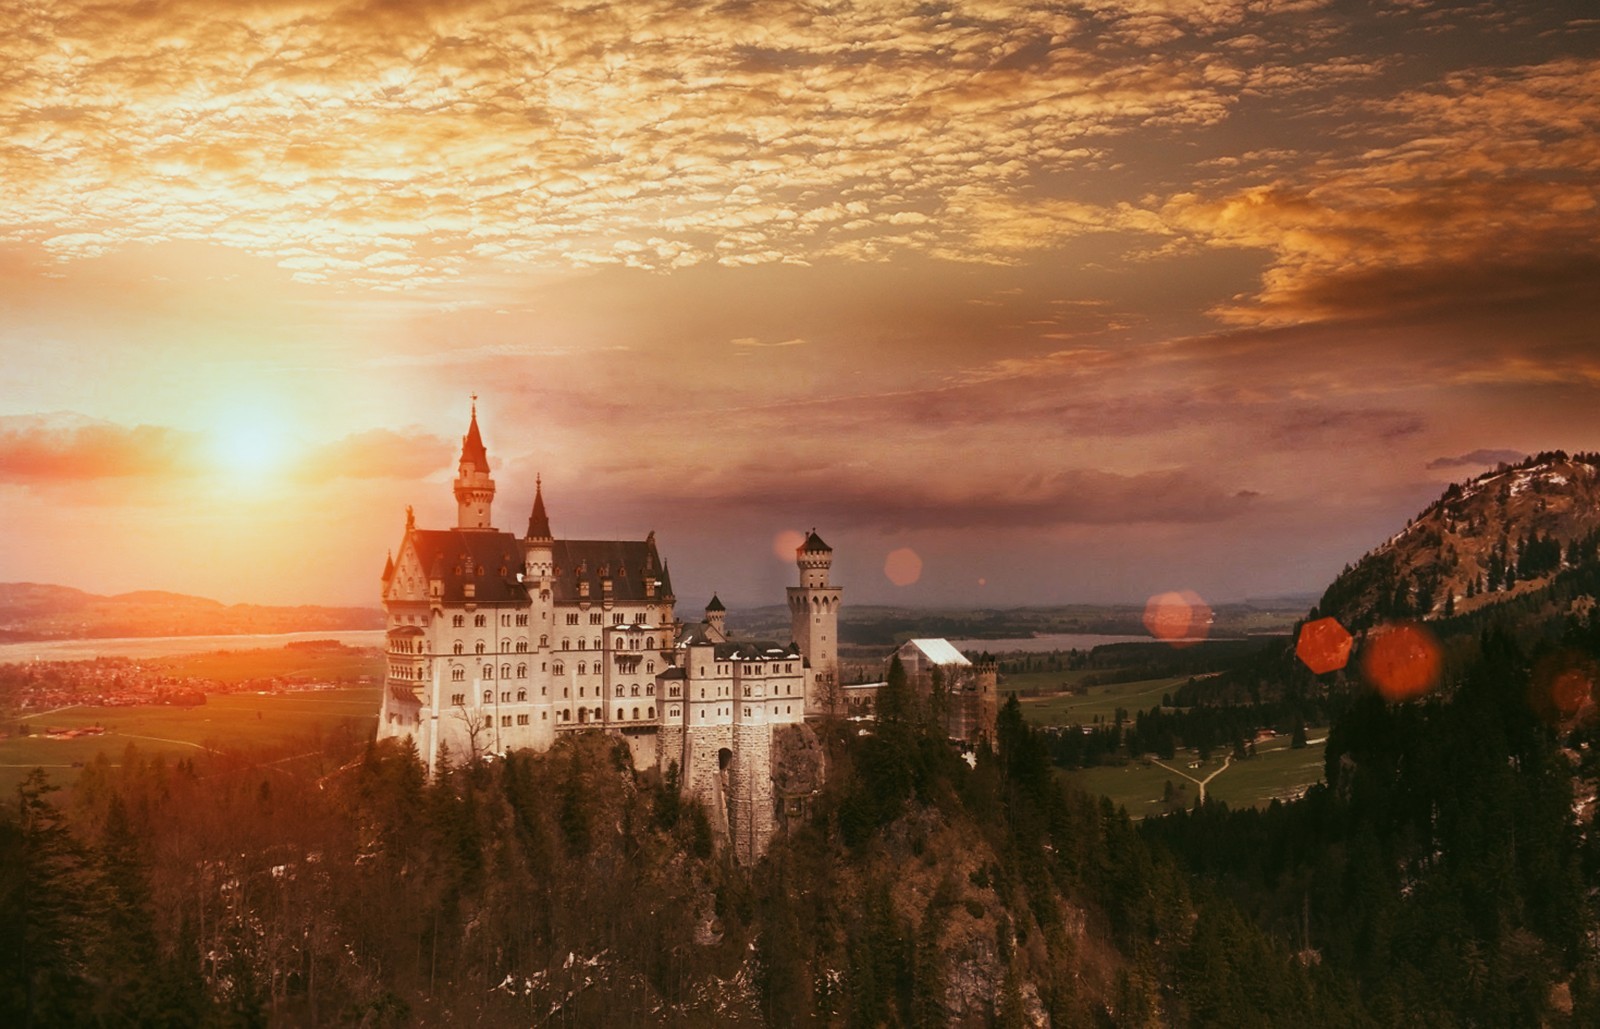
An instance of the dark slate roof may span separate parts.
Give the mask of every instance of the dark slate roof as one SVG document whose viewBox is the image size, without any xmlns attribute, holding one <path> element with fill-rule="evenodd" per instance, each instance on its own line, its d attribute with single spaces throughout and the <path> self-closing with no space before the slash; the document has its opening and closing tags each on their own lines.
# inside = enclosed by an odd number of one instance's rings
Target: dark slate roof
<svg viewBox="0 0 1600 1029">
<path fill-rule="evenodd" d="M 476 419 L 475 405 L 474 405 L 468 432 L 463 439 L 463 445 L 460 463 L 474 466 L 486 472 L 489 472 L 489 463 Z"/>
<path fill-rule="evenodd" d="M 430 568 L 430 576 L 443 579 L 445 603 L 510 603 L 527 604 L 529 599 L 526 587 L 516 579 L 524 560 L 521 543 L 510 533 L 480 530 L 413 530 L 410 534 L 422 564 Z M 467 598 L 463 587 L 467 582 L 475 584 L 475 596 Z"/>
<path fill-rule="evenodd" d="M 725 612 L 726 608 L 715 593 L 705 608 L 706 612 Z"/>
<path fill-rule="evenodd" d="M 611 597 L 618 603 L 657 602 L 672 595 L 669 574 L 660 559 L 653 537 L 642 541 L 553 540 L 553 563 L 554 599 L 559 602 L 577 602 L 580 598 L 579 582 L 588 581 L 590 590 L 588 599 L 597 603 L 603 599 L 602 579 L 609 578 L 612 584 Z M 646 578 L 656 578 L 658 582 L 654 598 L 646 598 Z"/>
<path fill-rule="evenodd" d="M 542 495 L 542 481 L 536 477 L 536 492 L 526 534 L 528 539 L 552 539 L 552 534 Z"/>
<path fill-rule="evenodd" d="M 404 625 L 388 630 L 386 637 L 410 637 L 423 635 L 426 631 L 418 625 Z"/>
<path fill-rule="evenodd" d="M 395 567 L 393 561 L 392 552 L 386 558 L 386 562 L 381 581 L 386 584 L 393 578 Z"/>
<path fill-rule="evenodd" d="M 687 675 L 685 668 L 673 666 L 668 668 L 657 675 L 657 679 L 678 680 L 685 679 Z"/>
<path fill-rule="evenodd" d="M 736 640 L 716 644 L 714 652 L 717 660 L 731 660 L 737 656 L 737 660 L 792 660 L 799 657 L 799 646 L 792 642 L 785 646 L 766 640 Z"/>
<path fill-rule="evenodd" d="M 412 707 L 420 707 L 421 701 L 408 687 L 390 685 L 388 689 L 390 702 Z"/>
<path fill-rule="evenodd" d="M 825 543 L 817 534 L 813 528 L 808 534 L 800 549 L 803 552 L 832 552 L 832 548 Z"/>
</svg>

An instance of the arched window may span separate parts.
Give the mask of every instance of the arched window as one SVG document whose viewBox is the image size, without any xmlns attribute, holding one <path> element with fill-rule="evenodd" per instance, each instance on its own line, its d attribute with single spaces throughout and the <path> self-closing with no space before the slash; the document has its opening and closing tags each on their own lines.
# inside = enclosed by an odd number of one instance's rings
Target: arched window
<svg viewBox="0 0 1600 1029">
<path fill-rule="evenodd" d="M 527 665 L 523 663 L 517 665 L 517 678 L 527 678 Z"/>
<path fill-rule="evenodd" d="M 647 673 L 653 673 L 654 669 L 654 661 L 646 661 L 646 669 Z"/>
<path fill-rule="evenodd" d="M 618 684 L 615 689 L 616 696 L 621 697 L 625 695 L 623 685 Z"/>
<path fill-rule="evenodd" d="M 654 696 L 654 683 L 647 683 L 645 689 L 646 696 Z"/>
<path fill-rule="evenodd" d="M 515 650 L 518 653 L 525 653 L 527 650 L 527 641 L 519 639 L 516 643 Z"/>
<path fill-rule="evenodd" d="M 601 720 L 603 717 L 603 712 L 601 708 L 597 707 L 594 711 L 594 716 L 595 720 Z"/>
<path fill-rule="evenodd" d="M 577 673 L 581 675 L 586 673 L 587 667 L 585 662 L 579 662 L 577 666 Z"/>
<path fill-rule="evenodd" d="M 486 616 L 482 614 L 477 614 L 474 618 L 474 627 L 484 627 L 486 624 Z"/>
<path fill-rule="evenodd" d="M 493 698 L 493 694 L 491 690 L 485 690 L 483 693 L 483 701 L 485 704 L 492 703 Z"/>
<path fill-rule="evenodd" d="M 475 645 L 475 652 L 482 655 L 485 651 L 485 645 L 483 641 L 478 641 Z"/>
<path fill-rule="evenodd" d="M 511 677 L 511 667 L 508 663 L 501 666 L 501 671 L 500 675 L 503 680 Z"/>
<path fill-rule="evenodd" d="M 586 650 L 586 641 L 581 637 L 578 641 L 578 650 Z"/>
<path fill-rule="evenodd" d="M 636 721 L 639 717 L 639 708 L 635 706 L 632 710 L 632 716 Z"/>
<path fill-rule="evenodd" d="M 452 619 L 452 627 L 462 627 L 464 624 L 464 616 L 460 614 L 455 614 Z"/>
<path fill-rule="evenodd" d="M 653 719 L 655 718 L 653 705 L 647 708 L 647 718 Z"/>
<path fill-rule="evenodd" d="M 453 644 L 453 653 L 457 655 L 462 654 L 464 649 L 462 641 L 455 641 Z"/>
<path fill-rule="evenodd" d="M 491 664 L 483 666 L 482 671 L 482 677 L 486 680 L 494 680 L 494 666 Z"/>
<path fill-rule="evenodd" d="M 653 636 L 651 637 L 647 637 L 645 647 L 646 645 L 646 649 L 655 649 L 655 644 Z"/>
<path fill-rule="evenodd" d="M 560 675 L 564 674 L 564 665 L 560 662 L 556 662 L 553 669 L 553 674 Z"/>
<path fill-rule="evenodd" d="M 452 681 L 464 681 L 464 677 L 465 669 L 461 667 L 456 667 L 452 669 Z"/>
<path fill-rule="evenodd" d="M 540 647 L 543 648 L 548 646 L 548 635 L 540 635 Z M 563 641 L 563 649 L 566 649 L 565 641 Z"/>
<path fill-rule="evenodd" d="M 526 689 L 519 689 L 517 692 L 517 702 L 525 702 L 527 699 L 527 693 Z"/>
<path fill-rule="evenodd" d="M 564 637 L 561 643 L 561 649 L 565 651 L 570 649 L 570 640 Z"/>
<path fill-rule="evenodd" d="M 631 687 L 631 695 L 636 697 L 640 695 L 640 688 L 638 684 L 633 684 Z"/>
<path fill-rule="evenodd" d="M 503 653 L 511 650 L 511 641 L 508 637 L 507 639 L 501 639 L 500 648 Z"/>
<path fill-rule="evenodd" d="M 597 637 L 594 640 L 593 649 L 598 650 L 603 650 L 602 642 L 601 638 Z"/>
<path fill-rule="evenodd" d="M 618 708 L 616 714 L 616 719 L 619 721 L 623 720 L 624 716 L 623 709 Z"/>
</svg>

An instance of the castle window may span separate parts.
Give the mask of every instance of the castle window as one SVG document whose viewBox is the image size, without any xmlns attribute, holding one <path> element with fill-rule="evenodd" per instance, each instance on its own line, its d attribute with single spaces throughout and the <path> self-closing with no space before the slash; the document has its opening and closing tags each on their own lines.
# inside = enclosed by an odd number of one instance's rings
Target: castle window
<svg viewBox="0 0 1600 1029">
<path fill-rule="evenodd" d="M 577 674 L 582 675 L 586 673 L 587 669 L 586 662 L 579 662 L 577 666 Z"/>
<path fill-rule="evenodd" d="M 654 669 L 654 662 L 649 660 L 646 664 L 646 673 L 653 673 Z"/>
<path fill-rule="evenodd" d="M 492 703 L 493 697 L 492 691 L 486 690 L 483 693 L 483 703 L 488 704 Z"/>
<path fill-rule="evenodd" d="M 561 649 L 565 651 L 566 650 L 570 649 L 570 639 L 563 638 L 561 645 Z"/>
<path fill-rule="evenodd" d="M 700 699 L 704 700 L 705 696 L 705 689 L 702 687 L 700 690 Z"/>
<path fill-rule="evenodd" d="M 655 649 L 655 644 L 654 637 L 652 636 L 646 638 L 645 648 L 651 650 Z"/>
<path fill-rule="evenodd" d="M 478 641 L 475 645 L 475 653 L 482 655 L 485 651 L 485 643 L 482 641 Z"/>
<path fill-rule="evenodd" d="M 548 647 L 548 635 L 541 635 L 539 644 L 541 648 Z M 566 649 L 566 645 L 564 640 L 562 649 Z"/>
<path fill-rule="evenodd" d="M 501 666 L 500 678 L 507 679 L 511 677 L 511 667 L 508 663 Z"/>
<path fill-rule="evenodd" d="M 668 710 L 668 718 L 675 718 L 679 716 L 679 708 L 674 707 Z"/>
<path fill-rule="evenodd" d="M 632 710 L 632 717 L 635 721 L 639 719 L 639 708 L 635 707 Z"/>
<path fill-rule="evenodd" d="M 517 690 L 517 702 L 525 702 L 527 699 L 527 692 L 525 688 Z"/>
<path fill-rule="evenodd" d="M 566 616 L 566 624 L 571 625 L 575 625 L 579 624 L 579 615 L 576 613 L 568 613 Z"/>
<path fill-rule="evenodd" d="M 528 626 L 528 614 L 517 614 L 515 624 L 518 626 Z"/>
<path fill-rule="evenodd" d="M 459 693 L 452 694 L 451 703 L 456 706 L 464 706 L 465 700 L 465 694 Z"/>
<path fill-rule="evenodd" d="M 603 648 L 601 639 L 597 637 L 594 640 L 594 645 L 593 649 L 598 650 L 604 649 Z"/>
<path fill-rule="evenodd" d="M 500 621 L 501 626 L 510 626 L 510 614 L 502 613 Z M 505 574 L 503 569 L 501 575 Z"/>
<path fill-rule="evenodd" d="M 482 677 L 486 680 L 490 680 L 494 679 L 494 665 L 485 665 L 482 669 Z"/>
<path fill-rule="evenodd" d="M 474 618 L 474 627 L 484 627 L 486 624 L 486 616 L 482 614 L 477 614 Z"/>
<path fill-rule="evenodd" d="M 633 684 L 631 688 L 631 695 L 636 697 L 640 695 L 640 688 L 638 684 Z"/>
<path fill-rule="evenodd" d="M 620 721 L 624 719 L 624 713 L 622 708 L 618 708 L 616 714 L 616 720 Z"/>
<path fill-rule="evenodd" d="M 501 723 L 502 727 L 509 727 L 512 723 L 511 715 L 503 715 L 501 718 Z"/>
<path fill-rule="evenodd" d="M 517 678 L 527 678 L 527 665 L 523 663 L 517 665 Z"/>
<path fill-rule="evenodd" d="M 618 612 L 613 614 L 612 620 L 614 625 L 621 625 L 625 623 L 625 614 Z"/>
<path fill-rule="evenodd" d="M 655 717 L 653 705 L 647 708 L 647 719 L 654 719 Z"/>
<path fill-rule="evenodd" d="M 541 712 L 541 720 L 544 721 L 548 720 L 548 712 Z"/>
<path fill-rule="evenodd" d="M 517 725 L 529 725 L 529 716 L 526 714 L 519 714 L 517 717 Z"/>
<path fill-rule="evenodd" d="M 748 705 L 744 709 L 744 717 L 748 718 L 751 717 L 751 709 Z"/>
<path fill-rule="evenodd" d="M 585 696 L 585 687 L 581 686 L 578 689 L 578 693 L 579 697 Z M 597 688 L 597 696 L 599 692 Z"/>
<path fill-rule="evenodd" d="M 452 681 L 464 681 L 464 677 L 465 669 L 461 667 L 456 667 L 452 669 Z"/>
<path fill-rule="evenodd" d="M 570 713 L 570 709 L 563 709 L 560 716 L 560 721 L 570 721 L 571 717 Z"/>
<path fill-rule="evenodd" d="M 460 641 L 455 641 L 453 644 L 453 653 L 460 656 L 464 651 L 463 643 Z"/>
<path fill-rule="evenodd" d="M 519 653 L 523 653 L 527 652 L 528 642 L 524 639 L 519 639 L 515 645 L 515 652 Z"/>
<path fill-rule="evenodd" d="M 464 616 L 460 614 L 455 614 L 452 619 L 452 623 L 453 627 L 462 627 L 464 624 Z"/>
<path fill-rule="evenodd" d="M 624 687 L 620 684 L 618 684 L 615 689 L 616 691 L 616 696 L 621 697 L 625 695 L 624 691 Z"/>
<path fill-rule="evenodd" d="M 598 625 L 602 624 L 602 615 L 599 613 L 590 613 L 590 625 Z"/>
<path fill-rule="evenodd" d="M 510 703 L 511 694 L 508 690 L 501 693 L 501 703 Z"/>
<path fill-rule="evenodd" d="M 581 637 L 578 641 L 578 650 L 586 650 L 586 640 Z"/>
<path fill-rule="evenodd" d="M 564 674 L 564 664 L 557 662 L 554 667 L 554 674 L 559 675 Z"/>
<path fill-rule="evenodd" d="M 562 691 L 562 697 L 565 699 L 569 697 L 570 693 L 570 688 L 564 687 Z"/>
</svg>

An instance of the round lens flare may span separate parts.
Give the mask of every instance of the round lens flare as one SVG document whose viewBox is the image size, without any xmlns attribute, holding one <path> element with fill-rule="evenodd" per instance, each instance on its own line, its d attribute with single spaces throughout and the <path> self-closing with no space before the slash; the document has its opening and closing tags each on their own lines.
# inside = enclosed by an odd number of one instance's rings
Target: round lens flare
<svg viewBox="0 0 1600 1029">
<path fill-rule="evenodd" d="M 784 530 L 774 536 L 772 547 L 772 552 L 782 561 L 794 561 L 800 548 L 805 542 L 805 534 L 795 530 Z"/>
<path fill-rule="evenodd" d="M 1599 670 L 1592 659 L 1574 651 L 1561 651 L 1542 658 L 1534 667 L 1529 689 L 1530 706 L 1541 719 L 1551 724 L 1593 720 L 1595 713 L 1594 686 Z"/>
<path fill-rule="evenodd" d="M 1361 670 L 1363 677 L 1389 701 L 1397 702 L 1415 698 L 1434 688 L 1438 683 L 1441 671 L 1441 652 L 1438 644 L 1430 633 L 1419 625 L 1408 623 L 1399 623 L 1372 630 L 1362 647 Z"/>
<path fill-rule="evenodd" d="M 916 552 L 909 548 L 900 548 L 888 553 L 884 566 L 884 574 L 894 585 L 903 587 L 913 584 L 920 579 L 923 565 L 922 560 Z"/>
<path fill-rule="evenodd" d="M 1202 640 L 1208 635 L 1212 619 L 1212 610 L 1197 593 L 1189 590 L 1162 593 L 1152 596 L 1147 602 L 1143 619 L 1143 623 L 1152 636 L 1174 646 L 1182 646 Z"/>
<path fill-rule="evenodd" d="M 1344 668 L 1348 662 L 1354 639 L 1336 618 L 1325 617 L 1303 624 L 1296 646 L 1296 656 L 1314 673 L 1320 675 Z"/>
</svg>

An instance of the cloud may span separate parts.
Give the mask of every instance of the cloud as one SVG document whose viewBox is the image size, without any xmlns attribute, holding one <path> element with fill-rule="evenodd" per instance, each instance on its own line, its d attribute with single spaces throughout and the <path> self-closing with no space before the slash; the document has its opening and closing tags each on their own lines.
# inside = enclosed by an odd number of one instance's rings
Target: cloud
<svg viewBox="0 0 1600 1029">
<path fill-rule="evenodd" d="M 1507 449 L 1478 449 L 1455 457 L 1441 456 L 1428 462 L 1425 468 L 1432 470 L 1489 466 L 1505 463 L 1516 463 L 1528 456 L 1522 451 Z"/>
<path fill-rule="evenodd" d="M 325 481 L 338 478 L 361 479 L 421 479 L 449 466 L 455 455 L 451 443 L 436 436 L 415 430 L 400 432 L 379 428 L 347 436 L 334 442 L 317 447 L 298 465 L 297 474 L 308 481 Z"/>
<path fill-rule="evenodd" d="M 128 427 L 76 418 L 65 419 L 23 416 L 0 419 L 0 480 L 31 485 L 80 482 L 87 480 L 192 475 L 198 471 L 198 435 L 151 424 Z"/>
</svg>

